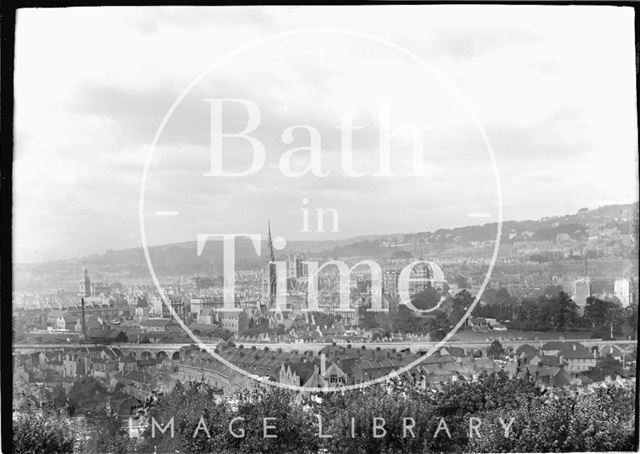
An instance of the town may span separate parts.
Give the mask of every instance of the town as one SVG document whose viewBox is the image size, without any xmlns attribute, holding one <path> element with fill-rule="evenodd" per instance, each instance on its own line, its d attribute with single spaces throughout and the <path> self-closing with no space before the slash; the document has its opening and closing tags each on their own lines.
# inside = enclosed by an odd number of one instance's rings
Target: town
<svg viewBox="0 0 640 454">
<path fill-rule="evenodd" d="M 143 416 L 149 402 L 186 384 L 204 384 L 226 398 L 270 384 L 291 389 L 326 391 L 400 379 L 419 390 L 437 389 L 460 380 L 475 380 L 492 372 L 532 381 L 541 389 L 585 395 L 604 387 L 630 387 L 636 382 L 638 282 L 632 267 L 621 269 L 617 264 L 630 261 L 606 257 L 617 253 L 615 240 L 599 241 L 610 246 L 589 259 L 589 255 L 568 261 L 539 259 L 566 249 L 566 254 L 574 254 L 578 242 L 560 233 L 554 242 L 525 240 L 507 245 L 513 248 L 528 248 L 515 265 L 516 258 L 505 253 L 489 285 L 468 317 L 482 279 L 481 268 L 468 256 L 462 262 L 445 253 L 439 262 L 424 253 L 425 245 L 416 243 L 397 248 L 382 262 L 380 300 L 376 301 L 372 266 L 352 266 L 366 258 L 345 253 L 347 275 L 337 266 L 322 266 L 319 272 L 309 274 L 305 251 L 285 251 L 277 259 L 285 266 L 286 276 L 276 274 L 276 256 L 269 227 L 266 244 L 267 255 L 259 268 L 237 270 L 233 301 L 226 300 L 222 276 L 200 274 L 163 284 L 164 297 L 151 284 L 93 281 L 89 268 L 78 269 L 75 290 L 14 291 L 14 394 L 19 402 L 56 402 L 79 411 L 87 405 L 78 398 L 95 389 L 104 395 L 98 411 L 116 417 L 132 437 L 141 436 L 150 421 Z M 514 265 L 527 268 L 528 274 L 509 274 Z M 402 285 L 410 296 L 411 305 L 402 304 Z M 401 284 L 402 269 L 408 270 L 406 284 Z M 464 322 L 455 333 L 451 329 L 464 317 Z M 317 292 L 311 303 L 309 288 Z M 593 251 L 599 240 L 591 241 Z"/>
</svg>

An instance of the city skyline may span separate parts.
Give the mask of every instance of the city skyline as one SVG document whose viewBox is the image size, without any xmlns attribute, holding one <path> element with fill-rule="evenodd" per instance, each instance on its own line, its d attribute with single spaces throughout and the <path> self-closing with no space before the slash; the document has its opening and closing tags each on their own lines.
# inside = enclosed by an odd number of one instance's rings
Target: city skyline
<svg viewBox="0 0 640 454">
<path fill-rule="evenodd" d="M 417 235 L 423 233 L 433 233 L 441 228 L 437 228 L 426 232 L 419 232 L 415 231 L 407 232 L 375 233 L 364 235 L 359 235 L 342 238 L 332 238 L 312 240 L 298 239 L 290 240 L 280 253 L 290 254 L 296 252 L 301 252 L 295 247 L 306 244 L 337 241 L 341 244 L 348 244 L 351 242 L 361 241 L 365 239 L 411 235 Z M 142 248 L 139 246 L 125 247 L 117 249 L 97 250 L 82 256 L 76 256 L 37 262 L 13 262 L 20 265 L 34 265 L 40 263 L 44 264 L 49 262 L 81 260 L 92 256 L 99 255 L 112 251 L 122 251 Z M 575 213 L 559 213 L 546 216 L 536 219 L 504 219 L 503 222 L 539 221 L 546 218 L 555 218 L 570 215 Z M 167 243 L 150 245 L 149 247 L 153 248 L 178 245 L 183 244 L 197 244 L 197 240 L 181 242 L 171 242 Z M 451 230 L 460 228 L 475 227 L 479 227 L 485 225 L 491 225 L 496 223 L 479 223 L 475 224 L 470 222 L 468 224 L 446 228 L 443 227 L 442 230 Z M 261 236 L 261 242 L 266 244 L 268 240 L 267 227 L 266 227 L 256 234 Z M 637 200 L 633 202 L 620 204 L 621 205 L 631 205 L 639 203 Z M 415 243 L 414 246 L 418 247 L 422 243 Z"/>
</svg>

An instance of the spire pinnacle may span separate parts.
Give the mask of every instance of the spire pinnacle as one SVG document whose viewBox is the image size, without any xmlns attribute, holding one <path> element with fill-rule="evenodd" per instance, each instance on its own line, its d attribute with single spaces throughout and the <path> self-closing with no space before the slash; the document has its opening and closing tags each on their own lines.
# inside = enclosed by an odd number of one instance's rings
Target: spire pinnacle
<svg viewBox="0 0 640 454">
<path fill-rule="evenodd" d="M 268 241 L 269 257 L 270 261 L 275 261 L 275 257 L 274 252 L 272 238 L 271 233 L 270 220 L 268 220 Z"/>
</svg>

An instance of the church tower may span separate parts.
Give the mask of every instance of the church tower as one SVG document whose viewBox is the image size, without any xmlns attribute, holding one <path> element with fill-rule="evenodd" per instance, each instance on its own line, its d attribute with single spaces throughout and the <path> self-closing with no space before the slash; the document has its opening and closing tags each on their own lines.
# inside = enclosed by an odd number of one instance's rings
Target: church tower
<svg viewBox="0 0 640 454">
<path fill-rule="evenodd" d="M 276 301 L 276 271 L 275 258 L 273 245 L 270 226 L 270 220 L 268 223 L 268 237 L 267 241 L 268 253 L 268 257 L 263 269 L 263 289 L 262 296 L 263 300 L 262 305 L 269 309 L 274 308 Z"/>
<path fill-rule="evenodd" d="M 79 296 L 85 298 L 83 297 L 87 297 L 91 296 L 91 288 L 90 279 L 86 267 L 82 267 L 82 277 L 81 281 L 79 285 Z"/>
</svg>

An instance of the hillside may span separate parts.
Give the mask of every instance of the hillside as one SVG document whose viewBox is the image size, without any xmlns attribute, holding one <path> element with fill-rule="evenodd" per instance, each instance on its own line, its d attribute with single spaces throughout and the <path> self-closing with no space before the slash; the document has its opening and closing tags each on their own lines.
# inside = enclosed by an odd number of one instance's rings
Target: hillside
<svg viewBox="0 0 640 454">
<path fill-rule="evenodd" d="M 496 234 L 496 222 L 479 225 L 417 233 L 369 236 L 336 241 L 290 241 L 285 250 L 278 253 L 277 257 L 284 258 L 290 251 L 303 251 L 307 258 L 327 259 L 345 257 L 389 258 L 393 255 L 414 255 L 418 253 L 431 255 L 472 254 L 474 250 L 486 250 L 487 244 L 492 245 Z M 637 221 L 638 203 L 621 205 L 609 205 L 591 210 L 582 209 L 576 213 L 562 216 L 546 217 L 538 220 L 508 221 L 503 222 L 502 245 L 553 242 L 565 242 L 580 247 L 595 236 L 600 241 L 617 241 L 622 244 L 631 244 L 633 218 Z M 19 289 L 54 285 L 63 286 L 69 282 L 75 283 L 81 266 L 87 266 L 96 280 L 117 280 L 148 279 L 149 274 L 141 247 L 140 248 L 111 251 L 82 258 L 28 265 L 18 264 L 14 266 L 15 287 Z M 221 271 L 222 246 L 220 242 L 209 242 L 199 258 L 196 253 L 196 242 L 188 242 L 151 247 L 150 252 L 157 275 L 163 276 L 208 275 Z M 263 258 L 257 257 L 249 240 L 238 240 L 236 247 L 236 266 L 238 270 L 257 268 L 262 264 Z"/>
</svg>

